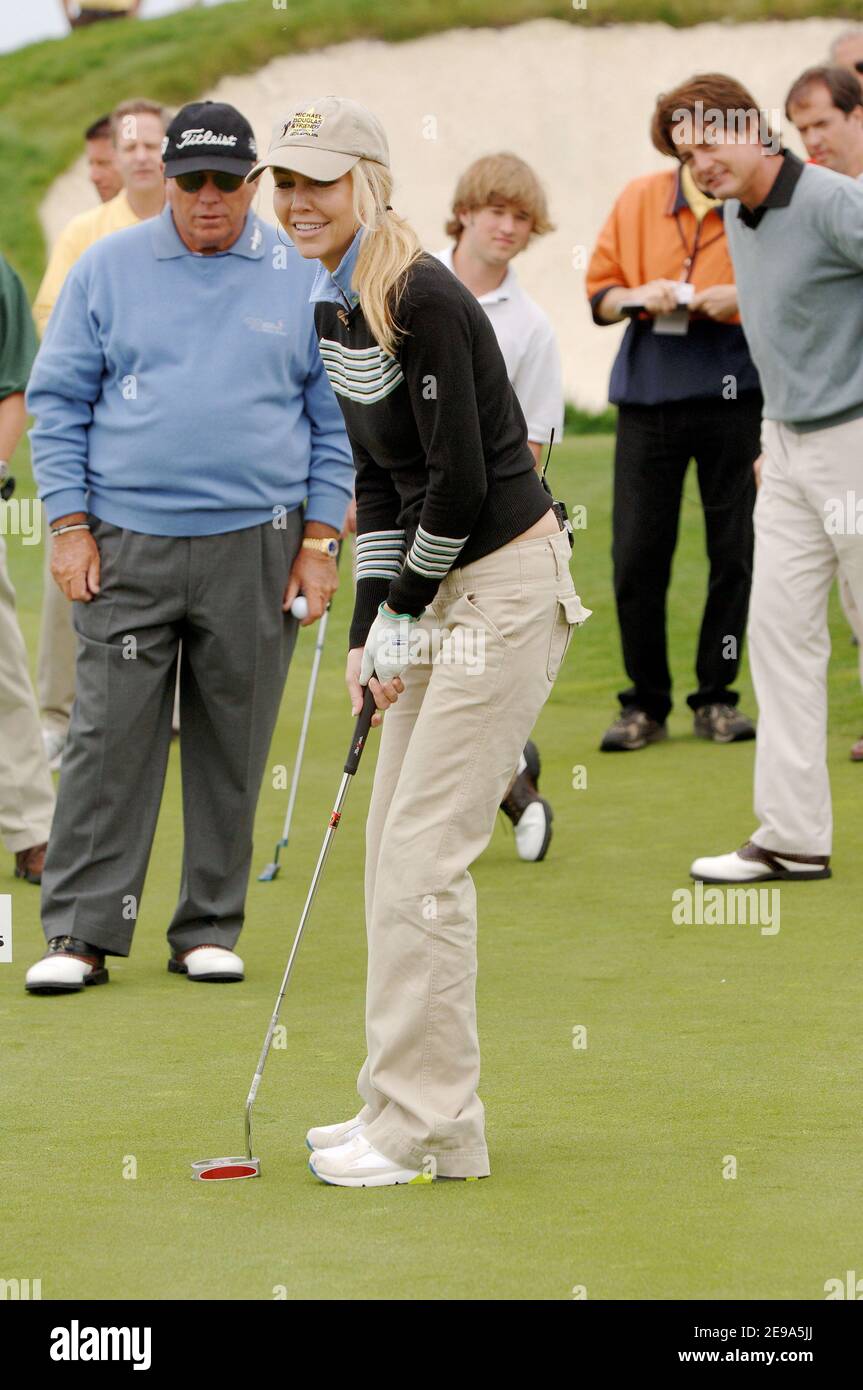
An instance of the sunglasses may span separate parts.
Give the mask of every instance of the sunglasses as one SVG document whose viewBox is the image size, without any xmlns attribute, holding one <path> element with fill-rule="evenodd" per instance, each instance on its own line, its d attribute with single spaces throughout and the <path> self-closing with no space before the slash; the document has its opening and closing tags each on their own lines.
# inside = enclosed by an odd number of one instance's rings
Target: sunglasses
<svg viewBox="0 0 863 1390">
<path fill-rule="evenodd" d="M 196 171 L 175 175 L 175 181 L 182 191 L 189 193 L 195 193 L 200 191 L 208 180 L 212 180 L 218 190 L 222 192 L 235 192 L 244 184 L 244 176 L 216 171 Z"/>
</svg>

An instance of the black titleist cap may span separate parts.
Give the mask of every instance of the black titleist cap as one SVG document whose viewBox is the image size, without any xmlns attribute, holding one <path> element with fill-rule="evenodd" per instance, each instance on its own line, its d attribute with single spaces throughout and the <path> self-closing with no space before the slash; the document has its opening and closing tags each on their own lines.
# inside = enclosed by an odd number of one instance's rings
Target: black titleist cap
<svg viewBox="0 0 863 1390">
<path fill-rule="evenodd" d="M 208 170 L 225 172 L 245 176 L 257 160 L 257 149 L 251 124 L 230 104 L 206 101 L 184 105 L 171 122 L 163 141 L 162 152 L 166 177 L 174 177 L 181 173 Z"/>
</svg>

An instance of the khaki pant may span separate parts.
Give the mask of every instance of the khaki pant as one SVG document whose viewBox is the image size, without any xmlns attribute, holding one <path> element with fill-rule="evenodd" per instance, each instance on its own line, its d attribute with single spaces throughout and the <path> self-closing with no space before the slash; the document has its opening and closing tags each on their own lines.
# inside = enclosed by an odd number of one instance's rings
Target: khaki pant
<svg viewBox="0 0 863 1390">
<path fill-rule="evenodd" d="M 500 802 L 534 723 L 551 690 L 575 625 L 586 618 L 569 573 L 570 546 L 565 532 L 507 545 L 481 560 L 449 573 L 412 636 L 415 657 L 404 676 L 406 691 L 385 716 L 367 826 L 366 883 L 368 958 L 366 1026 L 368 1054 L 358 1079 L 368 1142 L 395 1162 L 452 1177 L 484 1176 L 490 1172 L 484 1130 L 484 1109 L 478 1095 L 480 1061 L 476 1020 L 476 897 L 469 868 L 489 842 Z"/>
<path fill-rule="evenodd" d="M 77 641 L 73 623 L 73 606 L 57 585 L 50 572 L 52 542 L 46 517 L 43 576 L 43 596 L 37 669 L 37 686 L 43 725 L 52 732 L 65 736 L 68 730 L 75 691 L 75 669 Z"/>
<path fill-rule="evenodd" d="M 45 843 L 49 836 L 54 806 L 54 791 L 42 739 L 37 707 L 29 675 L 26 648 L 16 615 L 14 591 L 7 572 L 5 541 L 0 536 L 0 837 L 7 849 L 14 853 Z"/>
<path fill-rule="evenodd" d="M 863 688 L 863 615 L 855 603 L 851 588 L 844 574 L 840 573 L 838 584 L 839 594 L 842 608 L 849 625 L 857 642 L 858 664 L 861 686 Z"/>
<path fill-rule="evenodd" d="M 832 811 L 827 762 L 827 672 L 830 648 L 827 614 L 829 592 L 840 565 L 855 606 L 863 612 L 863 534 L 858 534 L 854 503 L 863 498 L 863 418 L 804 434 L 765 420 L 763 439 L 765 455 L 755 512 L 756 545 L 749 623 L 749 655 L 759 712 L 755 770 L 755 811 L 760 823 L 754 838 L 758 844 L 777 852 L 830 855 L 832 844 Z"/>
</svg>

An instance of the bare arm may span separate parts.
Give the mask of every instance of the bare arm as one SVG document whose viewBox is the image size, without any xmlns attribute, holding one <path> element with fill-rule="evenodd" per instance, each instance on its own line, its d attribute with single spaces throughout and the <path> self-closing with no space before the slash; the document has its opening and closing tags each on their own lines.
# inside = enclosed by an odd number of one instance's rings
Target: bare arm
<svg viewBox="0 0 863 1390">
<path fill-rule="evenodd" d="M 26 413 L 23 392 L 14 392 L 0 401 L 0 460 L 11 461 L 12 456 L 24 432 L 26 424 Z"/>
</svg>

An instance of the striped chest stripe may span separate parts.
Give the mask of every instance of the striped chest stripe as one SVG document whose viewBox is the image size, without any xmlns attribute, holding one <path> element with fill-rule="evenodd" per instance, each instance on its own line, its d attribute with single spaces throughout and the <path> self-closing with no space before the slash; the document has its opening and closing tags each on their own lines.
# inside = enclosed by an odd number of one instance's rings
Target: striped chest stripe
<svg viewBox="0 0 863 1390">
<path fill-rule="evenodd" d="M 454 538 L 438 536 L 427 532 L 419 525 L 412 547 L 407 558 L 407 563 L 412 570 L 429 579 L 443 578 L 456 562 L 459 554 L 468 538 Z"/>
<path fill-rule="evenodd" d="M 373 404 L 391 393 L 405 380 L 398 361 L 384 352 L 379 346 L 360 349 L 350 348 L 334 340 L 323 337 L 318 341 L 323 362 L 334 392 L 358 403 Z"/>
</svg>

